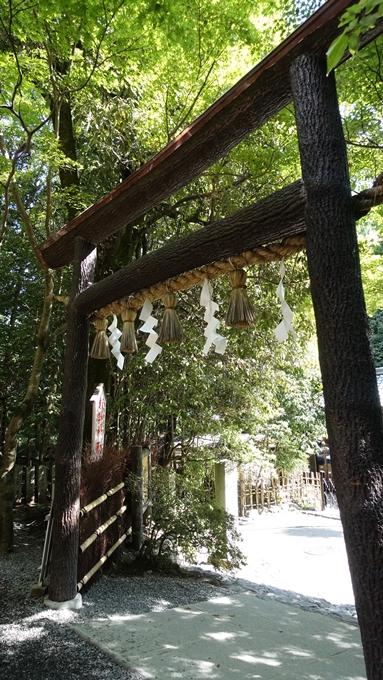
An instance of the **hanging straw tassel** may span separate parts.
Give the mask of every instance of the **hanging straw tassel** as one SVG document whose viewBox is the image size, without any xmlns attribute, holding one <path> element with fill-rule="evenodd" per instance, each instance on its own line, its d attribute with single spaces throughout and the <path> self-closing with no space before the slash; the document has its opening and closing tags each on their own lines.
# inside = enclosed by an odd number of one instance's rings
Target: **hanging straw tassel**
<svg viewBox="0 0 383 680">
<path fill-rule="evenodd" d="M 177 295 L 173 293 L 167 293 L 163 298 L 163 302 L 165 306 L 164 316 L 158 339 L 158 343 L 162 344 L 165 343 L 170 343 L 181 342 L 183 339 L 183 332 L 175 309 L 177 302 Z"/>
<path fill-rule="evenodd" d="M 229 273 L 229 278 L 232 286 L 232 290 L 226 319 L 226 324 L 235 327 L 247 327 L 255 324 L 255 319 L 254 311 L 245 289 L 246 279 L 246 272 L 242 269 L 235 269 Z"/>
<path fill-rule="evenodd" d="M 132 354 L 138 351 L 134 324 L 137 314 L 136 310 L 128 308 L 122 311 L 121 315 L 123 322 L 123 328 L 121 340 L 121 351 L 125 353 Z"/>
<path fill-rule="evenodd" d="M 92 348 L 90 353 L 90 357 L 97 359 L 110 359 L 110 352 L 107 334 L 106 331 L 108 324 L 108 319 L 106 318 L 104 319 L 97 319 L 93 322 L 96 328 L 97 332 L 93 342 Z"/>
</svg>

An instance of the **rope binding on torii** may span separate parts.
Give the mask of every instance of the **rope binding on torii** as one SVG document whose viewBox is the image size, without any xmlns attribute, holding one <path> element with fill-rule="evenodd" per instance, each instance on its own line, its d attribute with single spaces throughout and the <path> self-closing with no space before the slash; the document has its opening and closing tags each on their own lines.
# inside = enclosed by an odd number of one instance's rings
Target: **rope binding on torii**
<svg viewBox="0 0 383 680">
<path fill-rule="evenodd" d="M 141 308 L 146 300 L 153 302 L 164 297 L 167 293 L 187 290 L 198 284 L 202 285 L 205 278 L 210 280 L 218 278 L 233 271 L 233 267 L 237 269 L 256 264 L 265 264 L 288 258 L 304 250 L 306 241 L 305 234 L 285 238 L 281 243 L 272 243 L 266 246 L 256 248 L 220 261 L 192 270 L 173 278 L 157 284 L 147 289 L 142 290 L 131 296 L 122 298 L 100 309 L 93 315 L 92 320 L 105 318 L 114 314 L 119 315 L 128 307 L 136 310 Z"/>
</svg>

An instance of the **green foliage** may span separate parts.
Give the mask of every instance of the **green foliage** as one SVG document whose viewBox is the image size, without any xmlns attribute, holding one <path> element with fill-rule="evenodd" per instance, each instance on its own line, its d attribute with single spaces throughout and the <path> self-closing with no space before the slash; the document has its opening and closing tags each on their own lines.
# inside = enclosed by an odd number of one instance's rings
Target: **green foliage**
<svg viewBox="0 0 383 680">
<path fill-rule="evenodd" d="M 284 38 L 311 16 L 321 5 L 323 5 L 325 0 L 288 0 L 282 3 L 282 15 L 280 21 L 280 27 L 281 33 Z"/>
<path fill-rule="evenodd" d="M 108 426 L 109 436 L 124 447 L 133 442 L 154 441 L 159 437 L 162 442 L 167 438 L 169 460 L 174 454 L 195 457 L 195 441 L 205 434 L 220 440 L 210 449 L 210 458 L 228 457 L 237 460 L 249 459 L 242 434 L 266 436 L 271 445 L 264 450 L 264 456 L 278 452 L 278 463 L 287 469 L 306 460 L 306 453 L 323 433 L 323 409 L 320 399 L 320 383 L 305 357 L 307 339 L 312 333 L 311 316 L 304 310 L 296 315 L 295 325 L 301 344 L 290 341 L 281 346 L 276 340 L 273 331 L 280 319 L 280 309 L 275 294 L 279 279 L 278 264 L 272 264 L 267 270 L 262 266 L 254 270 L 249 278 L 248 293 L 255 302 L 257 318 L 256 327 L 247 329 L 230 329 L 225 326 L 223 318 L 228 304 L 229 286 L 225 279 L 215 283 L 215 297 L 220 303 L 221 332 L 228 338 L 227 352 L 222 357 L 211 351 L 206 358 L 202 353 L 204 324 L 202 311 L 198 305 L 199 288 L 180 294 L 177 308 L 185 336 L 181 345 L 167 347 L 151 366 L 145 363 L 145 336 L 138 331 L 139 352 L 127 360 L 123 373 L 118 375 L 112 389 Z M 307 301 L 308 287 L 304 258 L 299 257 L 287 262 L 286 295 L 288 299 L 294 294 L 296 303 Z M 159 302 L 155 307 L 154 315 L 160 319 L 163 312 Z M 278 445 L 278 434 L 283 435 L 284 444 Z M 267 435 L 273 429 L 273 437 Z"/>
<path fill-rule="evenodd" d="M 179 555 L 189 563 L 196 564 L 201 551 L 206 557 L 206 561 L 219 570 L 233 570 L 244 564 L 244 558 L 237 544 L 241 539 L 234 525 L 234 518 L 216 505 L 204 487 L 204 466 L 189 463 L 180 473 L 156 466 L 149 490 L 149 496 L 152 501 L 151 515 L 146 531 L 146 536 L 140 554 L 145 559 L 149 560 L 158 567 Z M 130 477 L 127 484 L 134 490 L 135 481 Z"/>
<path fill-rule="evenodd" d="M 351 54 L 355 54 L 359 48 L 359 39 L 362 34 L 374 27 L 377 20 L 383 16 L 383 1 L 377 2 L 375 0 L 362 0 L 348 8 L 342 16 L 339 22 L 339 26 L 344 28 L 343 32 L 332 42 L 327 52 L 327 69 L 328 73 L 334 69 L 342 58 L 347 48 Z"/>
<path fill-rule="evenodd" d="M 26 1 L 16 5 L 0 0 L 1 16 L 0 66 L 4 75 L 0 97 L 0 122 L 6 153 L 0 153 L 0 179 L 5 185 L 13 169 L 25 205 L 32 218 L 37 243 L 66 223 L 68 204 L 78 212 L 116 186 L 197 116 L 287 34 L 322 4 L 316 0 L 254 3 L 241 0 L 195 0 L 122 2 L 93 0 L 90 4 L 72 0 L 64 4 L 49 0 L 39 12 Z M 252 455 L 243 449 L 241 434 L 264 437 L 255 443 L 251 454 L 287 468 L 304 464 L 306 454 L 324 428 L 319 378 L 305 358 L 307 342 L 314 332 L 307 269 L 303 254 L 287 261 L 286 296 L 294 310 L 299 342 L 278 346 L 272 331 L 280 320 L 280 309 L 275 294 L 278 281 L 278 264 L 256 267 L 249 274 L 248 291 L 255 303 L 258 322 L 252 330 L 225 329 L 223 320 L 230 290 L 224 278 L 215 284 L 223 332 L 228 338 L 228 351 L 222 358 L 212 353 L 206 358 L 201 354 L 203 321 L 196 290 L 181 294 L 178 308 L 186 339 L 181 347 L 167 348 L 151 367 L 144 363 L 144 336 L 139 339 L 139 353 L 127 360 L 123 374 L 110 371 L 109 440 L 125 446 L 134 441 L 169 439 L 169 448 L 193 456 L 192 443 L 202 435 L 221 436 L 221 449 L 238 457 Z M 103 276 L 154 249 L 277 190 L 301 175 L 294 114 L 290 105 L 190 185 L 103 244 L 99 250 L 99 276 Z M 24 390 L 40 306 L 38 296 L 43 277 L 30 252 L 26 232 L 11 194 L 7 230 L 3 246 L 0 301 L 4 335 L 2 385 L 8 385 L 13 406 Z M 339 93 L 349 146 L 352 181 L 355 191 L 368 186 L 380 167 L 383 144 L 380 121 L 382 44 L 379 40 L 337 71 Z M 63 335 L 56 335 L 65 319 L 65 306 L 55 302 L 47 367 L 42 377 L 43 393 L 28 436 L 48 422 L 54 439 L 61 385 Z M 51 107 L 70 100 L 77 159 L 68 159 L 63 153 Z M 379 305 L 379 255 L 362 245 L 361 252 L 368 311 L 371 315 Z M 77 170 L 80 185 L 70 189 L 70 196 L 60 188 L 59 172 L 64 166 Z M 379 213 L 361 221 L 361 230 L 375 233 L 383 230 Z M 24 287 L 13 326 L 10 322 L 13 297 L 25 272 Z M 69 275 L 66 271 L 55 276 L 55 294 L 67 295 Z M 22 147 L 33 132 L 29 151 Z M 154 309 L 158 318 L 162 315 L 160 302 Z"/>
<path fill-rule="evenodd" d="M 264 17 L 259 24 L 251 2 L 220 0 L 217 4 L 206 0 L 179 0 L 175 3 L 155 3 L 145 0 L 133 4 L 125 0 L 93 0 L 89 3 L 70 0 L 66 3 L 49 0 L 41 8 L 22 0 L 18 3 L 0 0 L 0 66 L 2 74 L 0 97 L 0 243 L 3 235 L 0 312 L 5 341 L 1 349 L 2 369 L 0 377 L 2 390 L 9 394 L 8 409 L 10 414 L 25 392 L 33 356 L 35 334 L 42 303 L 39 299 L 44 277 L 30 249 L 66 223 L 69 209 L 77 213 L 99 198 L 157 152 L 170 136 L 174 135 L 224 91 L 274 43 L 270 20 L 266 31 Z M 197 207 L 206 214 L 206 201 L 197 201 L 180 216 L 179 223 L 163 220 L 157 230 L 158 210 L 133 226 L 132 234 L 117 235 L 115 243 L 122 241 L 120 252 L 115 252 L 113 238 L 100 248 L 100 274 L 104 275 L 140 255 L 145 247 L 157 247 L 171 232 L 175 236 L 191 224 L 182 222 Z M 54 441 L 61 386 L 62 355 L 65 336 L 59 332 L 65 320 L 65 305 L 55 301 L 46 368 L 42 376 L 42 390 L 33 423 L 25 431 L 26 439 L 37 436 L 36 431 L 50 432 Z M 69 157 L 60 138 L 59 124 L 63 103 L 69 103 L 74 131 L 75 155 Z M 68 294 L 69 271 L 55 274 L 55 293 L 59 298 Z M 71 170 L 77 173 L 79 183 L 66 188 L 61 187 L 61 170 Z M 29 232 L 10 188 L 13 182 L 18 188 L 25 214 L 31 219 Z M 198 187 L 204 193 L 203 180 Z"/>
<path fill-rule="evenodd" d="M 371 334 L 371 342 L 373 350 L 375 362 L 375 366 L 378 368 L 383 366 L 383 309 L 378 309 L 373 316 L 369 319 Z"/>
</svg>

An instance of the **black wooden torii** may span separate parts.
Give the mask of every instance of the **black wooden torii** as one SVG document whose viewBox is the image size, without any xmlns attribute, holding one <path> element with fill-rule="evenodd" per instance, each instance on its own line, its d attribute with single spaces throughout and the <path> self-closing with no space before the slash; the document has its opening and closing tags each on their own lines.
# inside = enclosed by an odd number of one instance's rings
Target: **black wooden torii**
<svg viewBox="0 0 383 680">
<path fill-rule="evenodd" d="M 337 99 L 334 73 L 326 77 L 325 53 L 334 38 L 339 34 L 338 21 L 345 8 L 353 3 L 346 0 L 330 0 L 305 23 L 154 158 L 109 194 L 83 213 L 40 246 L 41 258 L 53 269 L 74 260 L 73 279 L 69 313 L 62 402 L 56 458 L 56 484 L 51 569 L 50 600 L 66 603 L 76 597 L 80 473 L 88 349 L 89 316 L 99 307 L 132 292 L 132 272 L 145 266 L 145 258 L 92 287 L 96 245 L 108 235 L 126 225 L 192 180 L 278 111 L 293 100 L 295 108 L 304 187 L 300 189 L 305 205 L 306 248 L 317 330 L 330 449 L 369 680 L 383 679 L 383 504 L 383 423 L 370 344 L 360 271 L 354 212 L 349 181 L 347 157 Z M 222 257 L 219 244 L 213 238 L 208 257 L 204 251 L 197 253 L 199 265 L 189 263 L 186 251 L 178 273 Z M 362 38 L 362 47 L 383 32 L 383 22 Z M 241 224 L 233 229 L 233 255 L 240 251 Z M 271 239 L 265 233 L 258 233 L 257 238 L 262 244 Z M 282 211 L 280 230 L 272 237 L 285 236 Z M 120 289 L 126 275 L 130 281 L 129 287 Z M 230 250 L 230 239 L 226 239 L 226 248 Z"/>
</svg>

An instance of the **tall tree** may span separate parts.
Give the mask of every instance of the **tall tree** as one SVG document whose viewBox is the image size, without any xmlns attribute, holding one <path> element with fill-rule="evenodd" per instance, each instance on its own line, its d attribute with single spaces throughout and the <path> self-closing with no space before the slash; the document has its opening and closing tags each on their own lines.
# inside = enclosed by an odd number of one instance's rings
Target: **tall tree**
<svg viewBox="0 0 383 680">
<path fill-rule="evenodd" d="M 94 0 L 90 3 L 48 1 L 38 8 L 24 0 L 17 2 L 1 0 L 0 5 L 0 61 L 4 78 L 0 99 L 0 167 L 3 195 L 0 241 L 12 224 L 9 218 L 13 210 L 18 213 L 17 223 L 23 225 L 32 252 L 37 257 L 36 244 L 119 181 L 156 151 L 158 147 L 205 107 L 207 99 L 215 96 L 230 83 L 230 75 L 223 70 L 223 64 L 233 73 L 238 71 L 232 60 L 232 51 L 252 42 L 255 34 L 260 34 L 251 19 L 252 3 L 222 0 L 213 4 L 205 0 L 154 3 L 148 0 L 132 4 L 124 0 Z M 36 401 L 48 340 L 54 288 L 54 275 L 42 264 L 44 292 L 37 347 L 28 387 L 8 426 L 5 449 L 0 462 L 0 552 L 12 546 L 12 474 L 19 432 Z M 131 254 L 136 255 L 141 244 L 145 242 L 145 231 L 139 225 L 137 244 L 133 238 Z M 165 93 L 161 103 L 163 117 L 159 118 L 158 91 Z M 115 121 L 105 117 L 105 107 L 117 115 Z M 34 185 L 33 197 L 26 188 Z"/>
</svg>

